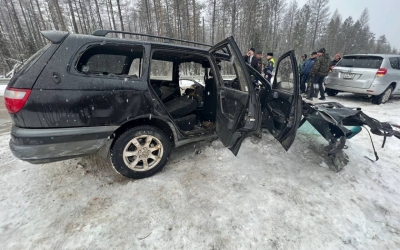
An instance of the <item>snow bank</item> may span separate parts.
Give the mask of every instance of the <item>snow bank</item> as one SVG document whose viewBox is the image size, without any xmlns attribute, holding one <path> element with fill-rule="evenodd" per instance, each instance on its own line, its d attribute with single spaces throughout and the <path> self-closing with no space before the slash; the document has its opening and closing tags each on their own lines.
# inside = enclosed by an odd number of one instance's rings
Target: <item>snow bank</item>
<svg viewBox="0 0 400 250">
<path fill-rule="evenodd" d="M 8 85 L 0 85 L 0 96 L 4 96 L 4 92 L 7 86 Z"/>
</svg>

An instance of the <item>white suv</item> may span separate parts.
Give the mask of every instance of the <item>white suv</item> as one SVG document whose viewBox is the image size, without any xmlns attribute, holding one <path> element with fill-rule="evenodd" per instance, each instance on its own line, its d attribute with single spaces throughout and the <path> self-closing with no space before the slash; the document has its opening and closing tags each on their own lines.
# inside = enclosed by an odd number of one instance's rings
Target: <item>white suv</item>
<svg viewBox="0 0 400 250">
<path fill-rule="evenodd" d="M 380 54 L 355 54 L 353 55 L 346 55 L 338 62 L 336 66 L 332 67 L 331 71 L 326 79 L 326 93 L 330 96 L 335 96 L 339 92 L 348 92 L 360 94 L 372 95 L 372 102 L 376 104 L 381 104 L 387 102 L 392 95 L 400 95 L 400 55 Z"/>
</svg>

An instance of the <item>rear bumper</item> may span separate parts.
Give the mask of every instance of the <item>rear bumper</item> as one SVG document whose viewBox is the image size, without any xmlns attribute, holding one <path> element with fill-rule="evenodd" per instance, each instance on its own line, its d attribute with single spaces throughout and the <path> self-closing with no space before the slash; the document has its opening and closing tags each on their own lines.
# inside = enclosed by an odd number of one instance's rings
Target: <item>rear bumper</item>
<svg viewBox="0 0 400 250">
<path fill-rule="evenodd" d="M 93 154 L 99 151 L 102 147 L 106 145 L 110 137 L 117 127 L 111 126 L 91 127 L 69 128 L 35 129 L 31 129 L 21 128 L 13 126 L 11 132 L 11 139 L 9 143 L 10 149 L 14 156 L 21 160 L 29 162 L 33 164 L 38 164 L 64 160 L 87 155 Z"/>
<path fill-rule="evenodd" d="M 344 92 L 348 92 L 353 93 L 371 95 L 379 95 L 383 93 L 387 88 L 389 84 L 384 84 L 377 82 L 374 81 L 369 88 L 357 88 L 349 86 L 335 84 L 335 82 L 328 79 L 327 78 L 326 83 L 327 83 L 326 88 L 328 88 Z"/>
</svg>

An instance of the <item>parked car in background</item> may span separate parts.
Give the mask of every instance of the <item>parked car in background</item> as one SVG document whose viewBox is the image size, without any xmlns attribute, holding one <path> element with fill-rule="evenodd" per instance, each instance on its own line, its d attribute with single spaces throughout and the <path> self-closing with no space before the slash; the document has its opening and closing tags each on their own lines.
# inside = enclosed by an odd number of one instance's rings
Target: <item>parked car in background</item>
<svg viewBox="0 0 400 250">
<path fill-rule="evenodd" d="M 326 93 L 330 96 L 334 96 L 341 92 L 349 92 L 357 94 L 372 95 L 372 102 L 376 104 L 381 104 L 386 102 L 394 95 L 400 95 L 400 55 L 382 54 L 355 54 L 353 55 L 345 55 L 331 70 L 325 81 L 326 83 Z"/>
</svg>

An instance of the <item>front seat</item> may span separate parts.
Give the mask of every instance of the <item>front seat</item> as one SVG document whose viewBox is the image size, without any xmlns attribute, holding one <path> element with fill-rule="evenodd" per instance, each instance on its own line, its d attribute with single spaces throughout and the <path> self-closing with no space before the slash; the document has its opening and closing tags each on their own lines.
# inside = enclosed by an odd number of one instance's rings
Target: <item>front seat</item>
<svg viewBox="0 0 400 250">
<path fill-rule="evenodd" d="M 215 121 L 216 116 L 217 98 L 217 89 L 216 84 L 214 80 L 214 78 L 208 78 L 205 82 L 204 96 L 203 115 L 203 119 L 211 121 Z"/>
<path fill-rule="evenodd" d="M 176 97 L 170 101 L 169 101 L 165 103 L 164 104 L 167 110 L 171 115 L 174 119 L 184 117 L 190 114 L 197 109 L 197 102 L 195 99 L 189 98 L 186 96 L 182 96 L 180 97 Z"/>
</svg>

